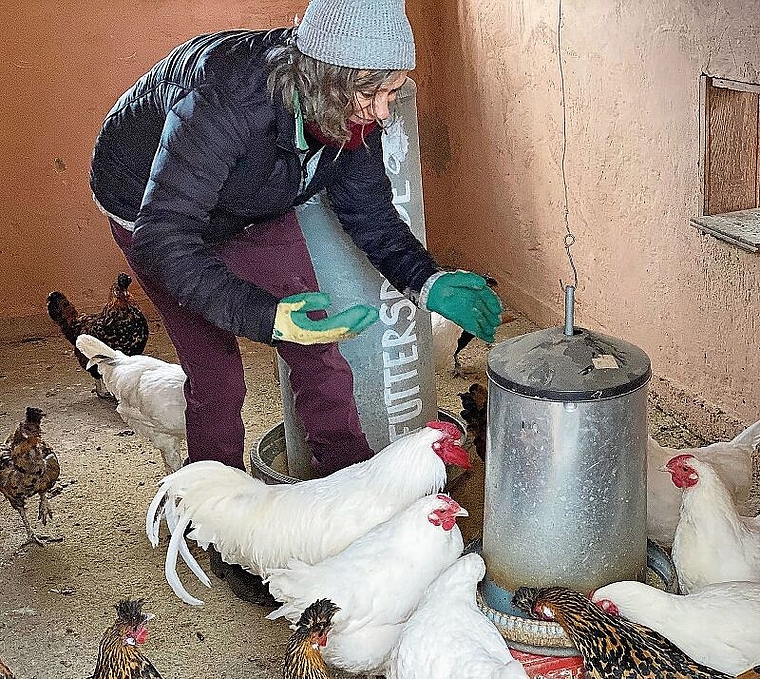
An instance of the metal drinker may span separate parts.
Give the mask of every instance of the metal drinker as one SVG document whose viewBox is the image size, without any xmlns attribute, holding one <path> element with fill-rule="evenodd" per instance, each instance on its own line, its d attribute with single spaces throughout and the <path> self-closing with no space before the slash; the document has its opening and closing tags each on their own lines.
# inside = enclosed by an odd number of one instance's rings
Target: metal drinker
<svg viewBox="0 0 760 679">
<path fill-rule="evenodd" d="M 511 607 L 511 594 L 522 585 L 538 587 L 563 585 L 585 593 L 616 580 L 643 579 L 647 565 L 646 512 L 646 421 L 647 385 L 651 376 L 650 359 L 641 349 L 627 342 L 572 325 L 573 288 L 568 285 L 566 327 L 554 327 L 503 341 L 488 354 L 489 389 L 483 548 L 488 573 L 480 591 L 484 601 L 490 608 L 515 616 L 524 615 Z"/>
</svg>

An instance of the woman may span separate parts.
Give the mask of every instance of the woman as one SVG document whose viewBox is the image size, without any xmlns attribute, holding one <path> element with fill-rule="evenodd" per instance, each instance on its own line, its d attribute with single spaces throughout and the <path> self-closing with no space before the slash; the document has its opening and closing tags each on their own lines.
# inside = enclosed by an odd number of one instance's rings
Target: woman
<svg viewBox="0 0 760 679">
<path fill-rule="evenodd" d="M 244 428 L 240 415 L 246 388 L 236 336 L 274 345 L 289 366 L 296 410 L 303 423 L 316 472 L 325 474 L 372 456 L 354 404 L 352 372 L 334 343 L 362 331 L 378 318 L 376 309 L 359 305 L 327 317 L 328 298 L 321 292 L 293 208 L 324 188 L 343 227 L 381 273 L 419 305 L 438 312 L 483 339 L 492 342 L 501 304 L 479 276 L 466 272 L 443 272 L 398 216 L 384 169 L 381 146 L 382 124 L 415 59 L 414 42 L 401 0 L 312 0 L 297 29 L 258 31 L 237 30 L 196 37 L 176 48 L 122 95 L 106 118 L 94 150 L 90 180 L 95 200 L 109 218 L 113 234 L 142 286 L 161 314 L 188 378 L 185 386 L 187 439 L 190 460 L 213 459 L 243 469 Z"/>
</svg>

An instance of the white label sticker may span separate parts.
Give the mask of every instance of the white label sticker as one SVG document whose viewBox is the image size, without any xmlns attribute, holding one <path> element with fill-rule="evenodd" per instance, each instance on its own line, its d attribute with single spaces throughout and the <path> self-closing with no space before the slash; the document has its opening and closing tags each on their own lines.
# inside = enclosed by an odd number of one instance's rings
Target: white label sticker
<svg viewBox="0 0 760 679">
<path fill-rule="evenodd" d="M 597 369 L 615 369 L 620 368 L 614 356 L 606 354 L 598 356 L 592 359 L 594 367 Z"/>
</svg>

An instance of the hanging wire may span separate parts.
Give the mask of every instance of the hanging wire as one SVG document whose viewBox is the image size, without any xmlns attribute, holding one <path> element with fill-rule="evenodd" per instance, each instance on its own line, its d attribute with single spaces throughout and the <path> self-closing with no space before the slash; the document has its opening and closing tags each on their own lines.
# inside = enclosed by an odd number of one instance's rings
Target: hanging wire
<svg viewBox="0 0 760 679">
<path fill-rule="evenodd" d="M 562 0 L 558 0 L 557 48 L 561 88 L 562 118 L 562 140 L 561 169 L 563 188 L 563 219 L 566 231 L 563 242 L 572 272 L 574 281 L 573 285 L 577 290 L 578 284 L 578 274 L 571 251 L 576 239 L 570 228 L 569 222 L 568 191 L 565 164 L 567 148 L 567 120 L 566 103 L 565 80 L 562 56 L 562 44 L 561 31 L 563 14 L 562 9 Z M 564 292 L 565 286 L 560 278 L 560 286 Z"/>
</svg>

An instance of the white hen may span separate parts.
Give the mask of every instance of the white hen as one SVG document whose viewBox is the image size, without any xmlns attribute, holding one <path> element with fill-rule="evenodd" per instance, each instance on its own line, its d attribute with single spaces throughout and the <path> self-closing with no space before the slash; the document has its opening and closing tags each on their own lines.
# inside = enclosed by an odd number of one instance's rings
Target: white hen
<svg viewBox="0 0 760 679">
<path fill-rule="evenodd" d="M 295 623 L 307 606 L 317 598 L 330 598 L 340 609 L 333 618 L 333 628 L 322 655 L 328 663 L 351 672 L 377 673 L 381 671 L 400 631 L 400 626 L 417 606 L 427 586 L 462 553 L 463 539 L 455 518 L 468 515 L 466 510 L 448 496 L 439 494 L 422 498 L 353 542 L 339 553 L 314 565 L 292 560 L 285 569 L 272 569 L 269 578 L 270 593 L 284 605 L 268 615 L 268 619 L 284 617 Z"/>
<path fill-rule="evenodd" d="M 76 346 L 89 360 L 86 369 L 97 366 L 106 388 L 118 400 L 117 411 L 125 422 L 137 433 L 149 439 L 161 452 L 167 472 L 171 473 L 181 467 L 183 459 L 181 448 L 186 437 L 184 385 L 187 377 L 180 365 L 166 362 L 146 355 L 127 356 L 120 351 L 113 349 L 93 336 L 82 334 L 76 339 Z"/>
<path fill-rule="evenodd" d="M 647 481 L 647 533 L 649 538 L 668 548 L 672 543 L 678 521 L 681 498 L 681 494 L 667 476 L 657 471 L 673 457 L 680 454 L 689 454 L 712 465 L 723 481 L 741 512 L 749 496 L 752 483 L 752 456 L 755 449 L 760 442 L 760 420 L 743 431 L 731 441 L 714 443 L 700 448 L 685 449 L 679 450 L 661 446 L 651 437 L 648 438 L 647 447 L 648 476 Z"/>
<path fill-rule="evenodd" d="M 161 517 L 165 516 L 172 535 L 167 552 L 165 572 L 172 589 L 185 602 L 199 606 L 203 602 L 189 594 L 178 579 L 175 562 L 179 553 L 205 585 L 211 583 L 188 552 L 183 533 L 191 522 L 194 529 L 187 535 L 204 547 L 213 544 L 227 563 L 239 564 L 256 575 L 266 575 L 271 568 L 285 567 L 291 558 L 313 564 L 340 551 L 357 538 L 403 509 L 419 498 L 442 489 L 446 481 L 445 462 L 469 469 L 468 453 L 459 445 L 461 432 L 454 424 L 443 422 L 430 422 L 427 427 L 400 438 L 368 460 L 340 470 L 326 477 L 293 484 L 268 485 L 242 471 L 211 461 L 193 463 L 164 478 L 146 516 L 146 532 L 153 546 L 157 547 Z"/>
<path fill-rule="evenodd" d="M 402 627 L 399 639 L 391 653 L 386 670 L 386 679 L 507 679 L 528 678 L 520 662 L 514 659 L 501 635 L 495 627 L 482 613 L 476 603 L 476 584 L 486 575 L 485 563 L 479 555 L 472 553 L 461 557 L 430 584 L 416 610 Z"/>
<path fill-rule="evenodd" d="M 739 516 L 727 488 L 711 465 L 688 454 L 673 457 L 666 465 L 673 482 L 683 493 L 679 521 L 673 542 L 672 557 L 683 593 L 690 593 L 712 583 L 734 581 L 760 581 L 760 517 L 751 518 Z"/>
<path fill-rule="evenodd" d="M 462 333 L 462 329 L 457 325 L 436 312 L 431 312 L 431 326 L 433 342 L 433 353 L 436 371 L 441 372 L 445 372 L 450 366 L 453 359 L 455 375 L 459 367 L 458 360 L 455 356 L 459 339 Z"/>
<path fill-rule="evenodd" d="M 591 599 L 608 613 L 617 614 L 659 632 L 697 662 L 722 672 L 736 675 L 760 663 L 760 583 L 744 582 L 728 582 L 709 585 L 694 593 L 685 596 L 668 593 L 639 582 L 625 581 L 610 584 L 595 591 Z"/>
</svg>

